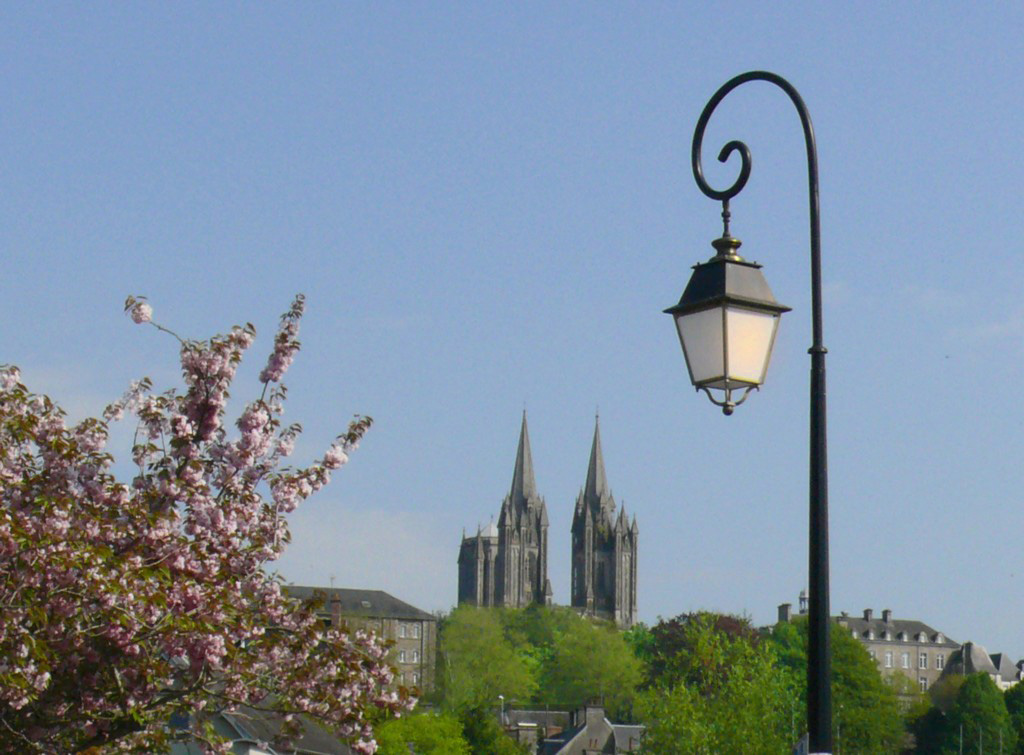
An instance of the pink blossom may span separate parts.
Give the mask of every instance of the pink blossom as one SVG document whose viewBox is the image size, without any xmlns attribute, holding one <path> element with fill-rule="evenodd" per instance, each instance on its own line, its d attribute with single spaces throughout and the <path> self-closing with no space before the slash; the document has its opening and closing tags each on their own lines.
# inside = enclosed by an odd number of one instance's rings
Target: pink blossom
<svg viewBox="0 0 1024 755">
<path fill-rule="evenodd" d="M 13 390 L 17 385 L 20 380 L 20 373 L 19 368 L 12 366 L 0 368 L 0 390 L 7 391 Z"/>
<path fill-rule="evenodd" d="M 347 463 L 348 459 L 347 453 L 337 444 L 330 447 L 323 458 L 323 465 L 328 469 L 332 470 L 337 469 Z"/>
<path fill-rule="evenodd" d="M 152 308 L 145 300 L 137 300 L 131 307 L 128 313 L 135 324 L 142 324 L 149 323 L 152 318 Z"/>
<path fill-rule="evenodd" d="M 370 420 L 357 420 L 317 463 L 296 469 L 282 469 L 280 461 L 293 451 L 298 426 L 280 428 L 285 392 L 279 388 L 249 404 L 237 421 L 238 435 L 233 438 L 224 416 L 229 390 L 244 352 L 254 341 L 251 325 L 205 341 L 182 341 L 181 361 L 184 392 L 152 393 L 148 379 L 136 384 L 97 419 L 66 428 L 60 408 L 46 398 L 14 390 L 20 378 L 15 367 L 0 368 L 0 594 L 0 698 L 6 733 L 28 739 L 38 751 L 75 752 L 91 748 L 143 751 L 164 750 L 165 723 L 175 710 L 190 710 L 198 736 L 204 737 L 202 723 L 238 700 L 260 705 L 271 699 L 285 711 L 305 710 L 336 731 L 348 732 L 355 752 L 374 752 L 371 709 L 394 713 L 410 708 L 411 699 L 388 688 L 392 678 L 383 647 L 374 637 L 322 628 L 313 610 L 287 597 L 264 566 L 279 555 L 290 538 L 285 514 L 328 483 L 332 471 L 344 465 Z M 130 412 L 139 425 L 131 455 L 137 466 L 130 486 L 116 480 L 111 456 L 105 453 L 107 425 Z M 276 382 L 295 358 L 303 300 L 298 296 L 281 324 L 260 382 Z M 125 309 L 136 323 L 150 321 L 152 311 L 146 302 L 129 296 Z M 207 741 L 209 752 L 223 750 L 223 742 Z M 187 690 L 185 697 L 165 696 L 168 689 Z M 47 595 L 45 612 L 38 611 L 38 595 Z M 133 731 L 120 742 L 107 741 L 126 731 Z"/>
</svg>

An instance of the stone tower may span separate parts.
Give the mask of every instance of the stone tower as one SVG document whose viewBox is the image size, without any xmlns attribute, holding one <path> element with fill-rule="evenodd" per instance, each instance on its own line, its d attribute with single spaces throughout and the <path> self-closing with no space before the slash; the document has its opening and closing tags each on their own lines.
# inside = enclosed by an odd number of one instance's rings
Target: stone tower
<svg viewBox="0 0 1024 755">
<path fill-rule="evenodd" d="M 613 621 L 619 626 L 627 629 L 637 622 L 637 553 L 638 529 L 635 515 L 630 523 L 623 507 L 616 513 L 616 504 L 607 483 L 600 440 L 599 423 L 596 419 L 594 436 L 585 486 L 577 498 L 572 527 L 572 571 L 571 606 L 583 614 Z"/>
<path fill-rule="evenodd" d="M 548 519 L 544 500 L 538 495 L 533 469 L 526 417 L 524 412 L 511 490 L 502 503 L 497 525 L 493 522 L 473 536 L 463 536 L 458 561 L 459 571 L 458 602 L 481 606 L 525 607 L 531 603 L 551 604 L 552 593 L 547 574 Z"/>
</svg>

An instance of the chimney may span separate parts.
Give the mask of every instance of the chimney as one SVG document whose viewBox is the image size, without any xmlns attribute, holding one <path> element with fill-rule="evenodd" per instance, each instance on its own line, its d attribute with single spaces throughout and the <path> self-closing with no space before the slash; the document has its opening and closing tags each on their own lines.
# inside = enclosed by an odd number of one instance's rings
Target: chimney
<svg viewBox="0 0 1024 755">
<path fill-rule="evenodd" d="M 883 621 L 888 624 L 892 622 L 892 610 L 888 609 L 883 609 L 882 613 Z"/>
<path fill-rule="evenodd" d="M 873 610 L 869 608 L 863 610 L 863 616 L 865 621 L 871 621 L 873 617 Z"/>
<path fill-rule="evenodd" d="M 792 605 L 789 603 L 785 603 L 778 606 L 778 623 L 787 623 L 791 621 L 792 615 Z"/>
</svg>

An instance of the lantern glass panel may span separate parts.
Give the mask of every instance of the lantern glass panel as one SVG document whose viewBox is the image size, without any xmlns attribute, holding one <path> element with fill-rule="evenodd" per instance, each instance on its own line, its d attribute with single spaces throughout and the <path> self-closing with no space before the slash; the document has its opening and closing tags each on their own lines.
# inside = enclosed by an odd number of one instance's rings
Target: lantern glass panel
<svg viewBox="0 0 1024 755">
<path fill-rule="evenodd" d="M 676 317 L 677 327 L 693 385 L 702 385 L 712 381 L 721 380 L 725 373 L 723 338 L 723 312 L 721 306 L 689 313 Z"/>
<path fill-rule="evenodd" d="M 725 319 L 727 353 L 726 358 L 726 374 L 729 382 L 758 385 L 763 382 L 769 361 L 779 317 L 778 313 L 758 311 L 731 306 L 726 308 Z"/>
</svg>

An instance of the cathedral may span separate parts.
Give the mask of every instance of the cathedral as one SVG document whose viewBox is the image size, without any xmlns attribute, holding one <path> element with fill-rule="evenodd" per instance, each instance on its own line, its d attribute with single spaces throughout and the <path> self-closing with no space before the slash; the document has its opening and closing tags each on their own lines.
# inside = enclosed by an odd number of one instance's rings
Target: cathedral
<svg viewBox="0 0 1024 755">
<path fill-rule="evenodd" d="M 487 528 L 470 537 L 463 536 L 458 562 L 459 568 L 458 602 L 482 606 L 524 607 L 533 602 L 550 605 L 552 593 L 547 574 L 548 517 L 545 502 L 538 494 L 533 469 L 526 418 L 524 413 L 511 490 L 502 503 L 497 526 L 492 521 Z"/>
<path fill-rule="evenodd" d="M 526 417 L 524 412 L 511 489 L 502 504 L 497 525 L 492 522 L 474 535 L 463 535 L 458 560 L 458 602 L 481 606 L 523 607 L 533 603 L 551 605 L 552 592 L 547 573 L 548 519 L 545 501 L 539 496 L 534 475 Z M 624 628 L 636 623 L 637 540 L 638 530 L 635 516 L 629 521 L 623 508 L 618 510 L 607 483 L 601 447 L 599 425 L 595 422 L 595 430 L 585 485 L 577 498 L 571 531 L 571 606 L 582 614 L 612 621 Z"/>
</svg>

